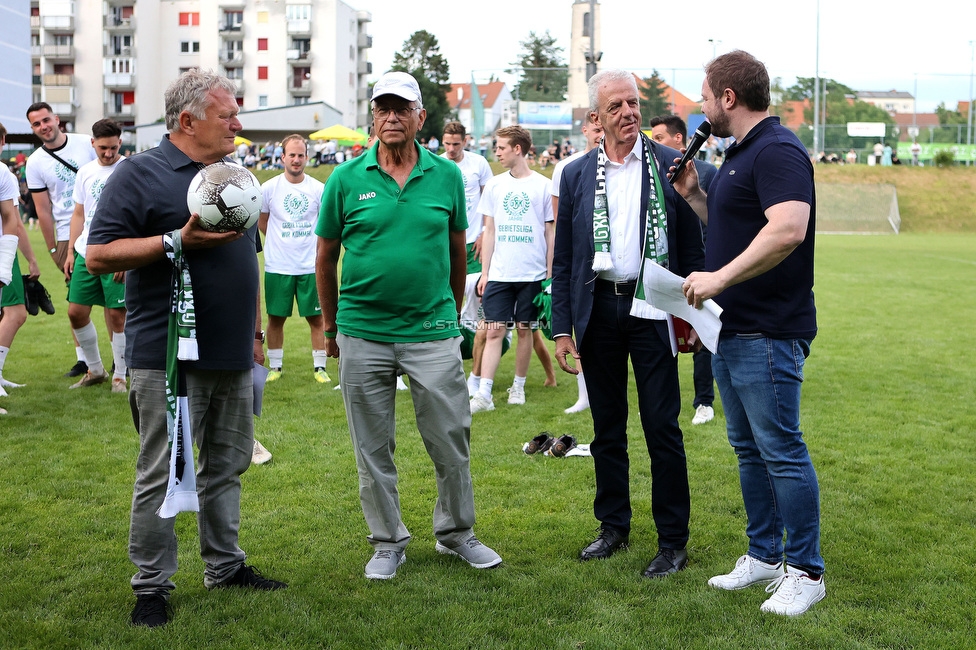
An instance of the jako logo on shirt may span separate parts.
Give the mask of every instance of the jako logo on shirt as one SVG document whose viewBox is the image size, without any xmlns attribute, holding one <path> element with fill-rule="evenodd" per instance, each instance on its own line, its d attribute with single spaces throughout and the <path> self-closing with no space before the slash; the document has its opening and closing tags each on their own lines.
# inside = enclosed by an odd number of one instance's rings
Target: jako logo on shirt
<svg viewBox="0 0 976 650">
<path fill-rule="evenodd" d="M 512 217 L 520 217 L 528 211 L 530 206 L 530 200 L 528 195 L 524 192 L 509 192 L 505 197 L 503 201 L 503 206 L 506 212 Z"/>
<path fill-rule="evenodd" d="M 373 198 L 377 197 L 376 196 L 376 192 L 367 192 L 369 193 L 364 193 L 359 195 L 359 200 L 361 201 Z"/>
</svg>

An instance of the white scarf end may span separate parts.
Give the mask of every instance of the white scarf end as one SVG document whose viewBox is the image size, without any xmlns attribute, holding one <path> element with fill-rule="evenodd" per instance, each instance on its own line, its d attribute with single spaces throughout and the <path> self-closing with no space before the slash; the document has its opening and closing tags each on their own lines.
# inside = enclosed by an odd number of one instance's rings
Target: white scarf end
<svg viewBox="0 0 976 650">
<path fill-rule="evenodd" d="M 611 254 L 608 252 L 600 251 L 595 253 L 592 269 L 597 272 L 612 270 L 613 268 L 613 262 Z"/>
<path fill-rule="evenodd" d="M 193 338 L 188 338 L 180 337 L 178 343 L 177 358 L 182 361 L 194 361 L 199 359 L 199 353 L 197 340 Z"/>
</svg>

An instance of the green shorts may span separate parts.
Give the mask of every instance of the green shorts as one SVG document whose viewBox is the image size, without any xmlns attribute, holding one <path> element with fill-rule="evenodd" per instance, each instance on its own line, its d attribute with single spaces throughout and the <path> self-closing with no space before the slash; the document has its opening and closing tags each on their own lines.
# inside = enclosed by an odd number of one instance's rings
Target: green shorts
<svg viewBox="0 0 976 650">
<path fill-rule="evenodd" d="M 115 282 L 113 273 L 98 275 L 90 274 L 85 264 L 84 258 L 74 250 L 74 266 L 68 292 L 68 302 L 81 305 L 92 306 L 96 305 L 116 309 L 125 309 L 125 284 Z"/>
<path fill-rule="evenodd" d="M 22 277 L 17 256 L 15 256 L 12 269 L 12 279 L 10 284 L 2 288 L 2 296 L 0 296 L 0 307 L 6 307 L 25 304 L 25 295 L 23 278 Z"/>
<path fill-rule="evenodd" d="M 466 244 L 467 260 L 466 274 L 480 273 L 483 267 L 481 261 L 475 258 L 474 249 L 474 243 Z"/>
<path fill-rule="evenodd" d="M 265 272 L 265 297 L 267 315 L 285 318 L 292 316 L 294 303 L 297 298 L 299 315 L 306 318 L 321 315 L 321 311 L 317 291 L 315 274 L 299 275 L 287 275 Z"/>
</svg>

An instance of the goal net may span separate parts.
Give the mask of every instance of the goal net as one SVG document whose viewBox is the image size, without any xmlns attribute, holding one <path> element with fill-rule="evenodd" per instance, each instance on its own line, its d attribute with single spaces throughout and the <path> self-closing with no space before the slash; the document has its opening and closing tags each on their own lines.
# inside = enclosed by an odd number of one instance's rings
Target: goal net
<svg viewBox="0 0 976 650">
<path fill-rule="evenodd" d="M 900 227 L 900 216 L 895 185 L 886 184 L 842 184 L 817 182 L 816 186 L 817 198 L 817 232 L 823 233 L 884 234 L 898 234 Z"/>
</svg>

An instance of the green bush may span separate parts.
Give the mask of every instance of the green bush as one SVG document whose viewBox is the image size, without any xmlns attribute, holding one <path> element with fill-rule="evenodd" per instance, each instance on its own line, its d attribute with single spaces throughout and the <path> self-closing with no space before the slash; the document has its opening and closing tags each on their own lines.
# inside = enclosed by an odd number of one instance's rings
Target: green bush
<svg viewBox="0 0 976 650">
<path fill-rule="evenodd" d="M 946 167 L 954 165 L 954 152 L 950 149 L 943 149 L 936 152 L 933 157 L 933 164 L 938 167 Z"/>
</svg>

